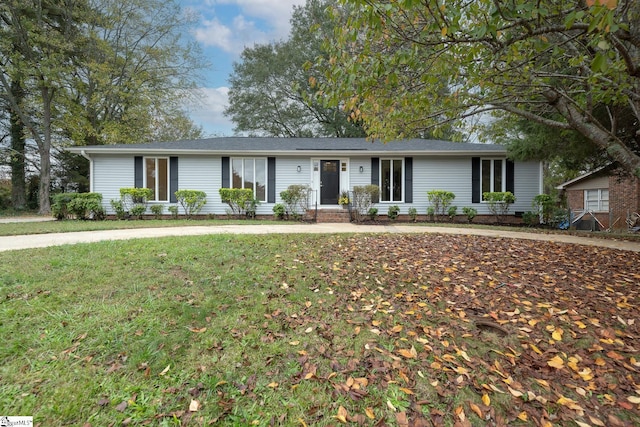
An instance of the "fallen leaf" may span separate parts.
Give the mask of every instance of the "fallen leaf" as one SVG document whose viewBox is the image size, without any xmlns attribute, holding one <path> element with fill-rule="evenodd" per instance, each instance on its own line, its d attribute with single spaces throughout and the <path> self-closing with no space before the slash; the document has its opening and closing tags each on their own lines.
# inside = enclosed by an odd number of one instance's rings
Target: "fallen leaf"
<svg viewBox="0 0 640 427">
<path fill-rule="evenodd" d="M 340 406 L 337 414 L 335 417 L 337 419 L 342 423 L 346 424 L 347 422 L 348 413 L 346 409 L 342 406 Z"/>
<path fill-rule="evenodd" d="M 275 382 L 272 382 L 268 384 L 267 387 L 275 389 L 276 388 L 279 386 L 279 383 Z"/>
<path fill-rule="evenodd" d="M 484 393 L 482 397 L 482 402 L 483 402 L 485 406 L 490 406 L 491 400 L 488 394 Z"/>
<path fill-rule="evenodd" d="M 192 412 L 197 412 L 200 408 L 200 403 L 196 400 L 191 400 L 191 402 L 189 406 L 189 411 Z"/>
<path fill-rule="evenodd" d="M 564 364 L 564 361 L 557 355 L 546 363 L 553 368 L 559 369 L 563 368 Z"/>
<path fill-rule="evenodd" d="M 417 358 L 417 353 L 416 349 L 412 345 L 411 349 L 402 349 L 398 350 L 398 354 L 399 354 L 404 357 L 409 359 L 413 359 Z"/>
<path fill-rule="evenodd" d="M 557 328 L 553 331 L 552 336 L 552 338 L 556 341 L 561 341 L 564 332 L 563 329 L 559 328 Z"/>
<path fill-rule="evenodd" d="M 367 407 L 365 410 L 365 414 L 368 418 L 373 420 L 376 418 L 373 410 L 371 407 Z"/>
<path fill-rule="evenodd" d="M 398 412 L 397 414 L 396 412 L 396 417 L 397 425 L 400 427 L 409 427 L 409 420 L 408 420 L 406 412 Z"/>
<path fill-rule="evenodd" d="M 169 371 L 171 366 L 169 363 L 166 368 L 165 367 L 163 371 L 159 373 L 159 376 L 163 376 L 166 375 Z"/>
<path fill-rule="evenodd" d="M 630 402 L 634 404 L 640 404 L 640 397 L 638 396 L 628 396 L 627 399 Z"/>
<path fill-rule="evenodd" d="M 480 418 L 483 419 L 483 415 L 482 411 L 479 407 L 479 406 L 471 402 L 469 404 L 470 409 Z"/>
</svg>

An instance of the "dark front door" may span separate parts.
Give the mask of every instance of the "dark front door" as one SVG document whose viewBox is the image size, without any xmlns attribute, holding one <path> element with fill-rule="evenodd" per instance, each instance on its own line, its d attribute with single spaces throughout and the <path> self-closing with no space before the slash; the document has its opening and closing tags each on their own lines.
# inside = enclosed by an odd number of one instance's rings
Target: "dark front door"
<svg viewBox="0 0 640 427">
<path fill-rule="evenodd" d="M 320 181 L 321 181 L 320 196 L 320 203 L 323 205 L 337 204 L 340 190 L 340 160 L 321 160 L 320 164 L 321 168 Z"/>
</svg>

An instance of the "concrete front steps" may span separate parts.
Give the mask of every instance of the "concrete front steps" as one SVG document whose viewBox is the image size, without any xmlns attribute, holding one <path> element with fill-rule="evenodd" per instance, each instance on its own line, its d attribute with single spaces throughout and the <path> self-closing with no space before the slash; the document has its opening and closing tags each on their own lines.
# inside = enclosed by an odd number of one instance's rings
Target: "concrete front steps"
<svg viewBox="0 0 640 427">
<path fill-rule="evenodd" d="M 321 223 L 350 223 L 350 217 L 349 210 L 340 208 L 338 209 L 318 209 L 317 213 L 316 222 Z"/>
</svg>

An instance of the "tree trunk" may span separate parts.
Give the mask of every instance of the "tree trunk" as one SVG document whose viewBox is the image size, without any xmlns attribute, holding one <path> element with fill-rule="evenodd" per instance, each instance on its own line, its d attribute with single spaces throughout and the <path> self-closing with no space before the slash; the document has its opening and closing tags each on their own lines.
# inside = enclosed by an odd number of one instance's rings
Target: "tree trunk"
<svg viewBox="0 0 640 427">
<path fill-rule="evenodd" d="M 632 151 L 627 145 L 613 134 L 603 129 L 595 123 L 590 121 L 572 104 L 565 98 L 556 91 L 550 90 L 543 95 L 549 102 L 567 121 L 572 127 L 598 146 L 604 149 L 611 158 L 616 161 L 627 171 L 635 176 L 640 177 L 640 156 Z"/>
<path fill-rule="evenodd" d="M 40 159 L 39 205 L 39 214 L 45 215 L 51 213 L 50 198 L 51 168 L 51 102 L 53 95 L 53 89 L 47 87 L 43 85 L 41 92 L 43 107 L 43 133 L 42 138 L 37 138 L 38 148 Z"/>
<path fill-rule="evenodd" d="M 24 209 L 26 205 L 26 190 L 25 167 L 25 143 L 24 126 L 17 112 L 12 109 L 10 111 L 10 125 L 11 147 L 10 161 L 11 169 L 11 184 L 12 188 L 11 197 L 12 205 L 14 209 L 19 210 Z M 13 97 L 15 97 L 17 103 L 21 105 L 25 94 L 20 81 L 13 80 L 11 84 L 11 89 Z"/>
</svg>

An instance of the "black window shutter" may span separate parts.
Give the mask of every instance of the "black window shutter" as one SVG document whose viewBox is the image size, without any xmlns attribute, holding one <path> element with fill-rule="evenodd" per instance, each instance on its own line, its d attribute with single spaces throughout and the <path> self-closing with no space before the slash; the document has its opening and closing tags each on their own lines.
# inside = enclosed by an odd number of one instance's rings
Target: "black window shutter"
<svg viewBox="0 0 640 427">
<path fill-rule="evenodd" d="M 267 203 L 275 203 L 276 195 L 276 157 L 267 157 L 267 186 L 268 190 L 267 199 Z"/>
<path fill-rule="evenodd" d="M 223 157 L 221 158 L 222 162 L 221 168 L 222 170 L 222 188 L 230 188 L 230 158 L 228 157 Z"/>
<path fill-rule="evenodd" d="M 177 198 L 175 192 L 179 190 L 178 177 L 178 157 L 170 157 L 170 163 L 169 167 L 170 169 L 169 173 L 170 177 L 170 183 L 169 187 L 170 195 L 170 203 L 177 203 Z"/>
<path fill-rule="evenodd" d="M 371 184 L 374 185 L 379 185 L 379 171 L 380 159 L 376 157 L 372 157 L 371 160 Z"/>
<path fill-rule="evenodd" d="M 143 177 L 143 157 L 141 156 L 135 156 L 134 159 L 134 187 L 137 188 L 142 188 L 144 184 Z"/>
<path fill-rule="evenodd" d="M 508 191 L 514 194 L 515 194 L 515 182 L 514 184 L 515 178 L 514 180 L 515 165 L 513 161 L 507 159 L 506 164 L 506 191 Z"/>
<path fill-rule="evenodd" d="M 405 203 L 413 203 L 413 157 L 406 157 L 405 160 Z"/>
<path fill-rule="evenodd" d="M 480 157 L 472 157 L 472 203 L 480 203 L 481 199 L 480 177 L 481 173 L 481 161 Z"/>
</svg>

